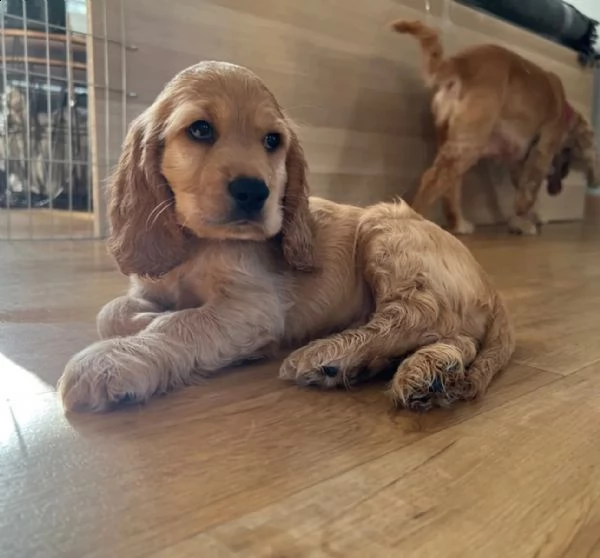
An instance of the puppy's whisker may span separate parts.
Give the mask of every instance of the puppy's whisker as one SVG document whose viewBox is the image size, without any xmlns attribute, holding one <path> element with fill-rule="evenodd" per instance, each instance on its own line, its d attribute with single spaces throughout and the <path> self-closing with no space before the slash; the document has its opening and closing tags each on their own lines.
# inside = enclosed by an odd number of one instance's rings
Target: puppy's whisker
<svg viewBox="0 0 600 558">
<path fill-rule="evenodd" d="M 158 207 L 162 206 L 158 212 L 156 212 L 156 208 L 153 211 L 155 214 L 150 223 L 150 215 L 147 221 L 147 229 L 151 229 L 156 223 L 161 214 L 173 206 L 175 200 L 166 200 L 166 204 L 164 201 L 156 207 Z"/>
<path fill-rule="evenodd" d="M 155 214 L 156 212 L 161 210 L 164 206 L 164 205 L 169 203 L 171 200 L 167 199 L 162 201 L 155 206 L 149 214 L 147 220 L 147 222 L 149 222 Z"/>
</svg>

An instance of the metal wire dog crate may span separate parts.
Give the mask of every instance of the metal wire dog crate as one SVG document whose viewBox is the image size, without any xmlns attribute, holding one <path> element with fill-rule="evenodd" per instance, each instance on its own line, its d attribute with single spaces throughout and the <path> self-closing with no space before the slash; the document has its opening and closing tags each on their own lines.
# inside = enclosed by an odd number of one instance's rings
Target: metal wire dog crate
<svg viewBox="0 0 600 558">
<path fill-rule="evenodd" d="M 108 27 L 115 21 L 115 13 L 109 13 L 106 0 L 0 0 L 0 57 L 2 64 L 0 119 L 0 240 L 76 238 L 102 237 L 104 222 L 102 183 L 114 161 L 109 153 L 108 138 L 123 135 L 125 130 L 125 107 L 127 96 L 125 92 L 124 0 L 120 0 L 119 26 L 122 32 L 118 41 Z M 110 83 L 109 50 L 121 50 L 120 84 Z M 115 113 L 121 115 L 119 129 L 114 129 Z"/>
</svg>

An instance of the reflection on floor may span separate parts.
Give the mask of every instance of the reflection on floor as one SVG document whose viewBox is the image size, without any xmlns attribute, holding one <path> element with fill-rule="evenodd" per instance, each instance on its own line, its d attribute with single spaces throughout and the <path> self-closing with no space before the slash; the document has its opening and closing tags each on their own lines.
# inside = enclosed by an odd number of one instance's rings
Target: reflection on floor
<svg viewBox="0 0 600 558">
<path fill-rule="evenodd" d="M 146 406 L 105 415 L 64 417 L 53 388 L 67 357 L 95 338 L 94 315 L 101 304 L 124 290 L 127 282 L 115 272 L 102 243 L 0 243 L 0 368 L 2 375 L 0 410 L 0 548 L 1 556 L 88 557 L 125 556 L 130 557 L 507 556 L 597 556 L 600 532 L 600 236 L 573 225 L 548 226 L 541 238 L 508 238 L 501 232 L 487 231 L 467 242 L 507 298 L 517 322 L 519 346 L 513 363 L 491 388 L 486 400 L 426 415 L 392 412 L 379 384 L 344 393 L 304 390 L 278 382 L 275 362 L 224 373 L 202 385 L 154 400 Z"/>
</svg>

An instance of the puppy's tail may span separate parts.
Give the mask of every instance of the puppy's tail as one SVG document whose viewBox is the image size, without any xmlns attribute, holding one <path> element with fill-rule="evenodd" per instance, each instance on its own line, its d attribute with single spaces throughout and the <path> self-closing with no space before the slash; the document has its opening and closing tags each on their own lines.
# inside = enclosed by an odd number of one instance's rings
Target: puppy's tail
<svg viewBox="0 0 600 558">
<path fill-rule="evenodd" d="M 405 20 L 397 20 L 389 24 L 391 29 L 399 33 L 413 35 L 419 42 L 421 46 L 423 54 L 424 70 L 425 76 L 428 81 L 435 79 L 443 62 L 443 49 L 439 39 L 438 32 L 434 29 L 429 27 L 417 20 L 413 21 Z"/>
<path fill-rule="evenodd" d="M 480 350 L 466 372 L 479 393 L 484 393 L 492 378 L 507 365 L 514 352 L 516 343 L 514 330 L 505 304 L 497 293 L 494 301 L 493 314 Z"/>
</svg>

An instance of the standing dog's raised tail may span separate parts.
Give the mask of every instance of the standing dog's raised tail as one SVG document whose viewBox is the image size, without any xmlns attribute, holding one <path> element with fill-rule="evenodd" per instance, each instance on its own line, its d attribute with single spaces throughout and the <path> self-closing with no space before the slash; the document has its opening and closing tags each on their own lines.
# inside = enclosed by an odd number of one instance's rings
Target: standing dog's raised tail
<svg viewBox="0 0 600 558">
<path fill-rule="evenodd" d="M 427 81 L 435 80 L 443 60 L 443 49 L 439 39 L 438 32 L 434 29 L 425 25 L 421 22 L 417 20 L 413 21 L 405 20 L 397 20 L 389 24 L 389 28 L 399 33 L 413 35 L 420 43 L 423 53 L 424 70 Z"/>
</svg>

